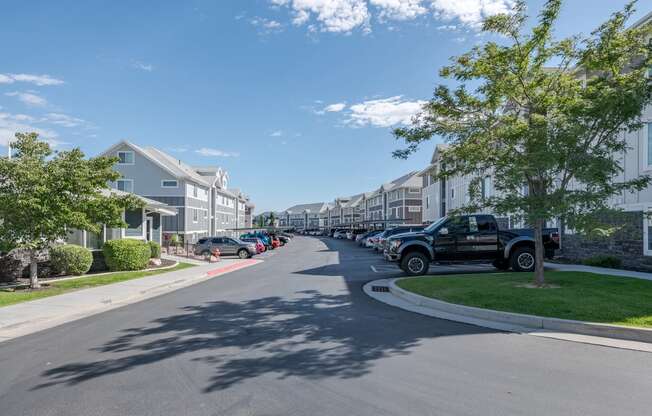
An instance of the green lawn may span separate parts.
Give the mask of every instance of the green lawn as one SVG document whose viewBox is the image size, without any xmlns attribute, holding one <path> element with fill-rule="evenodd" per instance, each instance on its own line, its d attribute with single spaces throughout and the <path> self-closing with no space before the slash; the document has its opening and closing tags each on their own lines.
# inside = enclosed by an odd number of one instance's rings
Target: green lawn
<svg viewBox="0 0 652 416">
<path fill-rule="evenodd" d="M 185 269 L 195 265 L 184 263 L 180 263 L 172 268 L 161 270 L 122 272 L 111 273 L 99 276 L 91 276 L 51 283 L 39 290 L 33 291 L 28 289 L 12 291 L 4 290 L 0 290 L 0 307 L 56 295 L 76 290 L 115 283 L 123 281 Z"/>
<path fill-rule="evenodd" d="M 652 281 L 582 272 L 546 272 L 546 282 L 559 288 L 536 288 L 518 287 L 532 282 L 533 278 L 532 273 L 500 273 L 463 275 L 429 276 L 397 281 L 398 286 L 421 295 L 453 303 L 489 309 L 558 318 L 624 325 L 652 328 Z"/>
</svg>

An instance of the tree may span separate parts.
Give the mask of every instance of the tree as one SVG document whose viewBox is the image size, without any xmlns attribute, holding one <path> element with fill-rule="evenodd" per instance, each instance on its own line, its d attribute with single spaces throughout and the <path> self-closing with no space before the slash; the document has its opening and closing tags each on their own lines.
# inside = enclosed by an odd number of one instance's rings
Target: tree
<svg viewBox="0 0 652 416">
<path fill-rule="evenodd" d="M 270 212 L 270 214 L 268 218 L 268 225 L 273 227 L 274 226 L 276 221 L 276 217 L 274 212 Z"/>
<path fill-rule="evenodd" d="M 499 36 L 503 44 L 489 41 L 456 58 L 439 72 L 442 77 L 460 83 L 453 88 L 440 84 L 411 127 L 395 129 L 394 134 L 408 146 L 394 152 L 394 157 L 405 158 L 418 149 L 418 145 L 436 135 L 441 136 L 452 145 L 443 153 L 440 177 L 463 176 L 469 179 L 470 203 L 463 209 L 468 212 L 488 207 L 500 214 L 515 214 L 522 217 L 535 230 L 535 285 L 544 285 L 542 229 L 547 220 L 562 218 L 571 226 L 579 226 L 594 212 L 608 208 L 608 198 L 622 192 L 644 189 L 651 181 L 645 176 L 622 182 L 617 177 L 623 170 L 618 158 L 628 147 L 623 133 L 641 128 L 641 112 L 651 102 L 652 88 L 646 73 L 651 63 L 650 25 L 626 30 L 625 25 L 634 10 L 632 2 L 587 36 L 576 36 L 560 40 L 553 39 L 553 27 L 559 13 L 562 0 L 547 0 L 536 24 L 528 34 L 525 30 L 527 16 L 524 1 L 517 2 L 512 13 L 488 17 L 483 24 L 483 32 Z M 495 194 L 487 197 L 480 192 L 483 177 L 492 176 Z"/>
<path fill-rule="evenodd" d="M 259 228 L 263 228 L 265 225 L 265 219 L 263 215 L 262 214 L 257 217 L 257 225 Z"/>
<path fill-rule="evenodd" d="M 108 182 L 116 180 L 121 176 L 111 168 L 117 162 L 116 158 L 99 157 L 87 159 L 79 149 L 54 153 L 47 143 L 39 140 L 36 133 L 16 133 L 16 140 L 12 145 L 15 155 L 11 158 L 0 158 L 0 243 L 28 249 L 30 253 L 30 279 L 32 288 L 39 288 L 37 269 L 37 253 L 58 240 L 64 239 L 71 228 L 99 233 L 103 224 L 112 227 L 126 227 L 122 219 L 122 213 L 124 209 L 142 206 L 142 202 L 133 195 L 120 196 L 107 192 Z"/>
</svg>

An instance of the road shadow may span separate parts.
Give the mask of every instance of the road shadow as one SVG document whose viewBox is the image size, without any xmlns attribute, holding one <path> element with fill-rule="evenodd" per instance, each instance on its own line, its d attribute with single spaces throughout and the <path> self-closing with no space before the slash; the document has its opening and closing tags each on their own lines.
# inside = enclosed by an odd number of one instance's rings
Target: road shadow
<svg viewBox="0 0 652 416">
<path fill-rule="evenodd" d="M 151 321 L 145 326 L 126 329 L 117 337 L 92 350 L 101 354 L 98 360 L 71 363 L 46 370 L 42 375 L 47 380 L 33 389 L 40 389 L 57 384 L 77 385 L 96 378 L 129 371 L 161 361 L 179 357 L 213 366 L 214 372 L 203 391 L 207 393 L 226 389 L 240 382 L 263 375 L 270 375 L 281 379 L 294 376 L 315 379 L 334 377 L 347 379 L 361 377 L 369 372 L 377 360 L 388 357 L 408 354 L 425 339 L 492 332 L 482 328 L 445 321 L 437 321 L 383 305 L 372 300 L 362 293 L 359 275 L 347 280 L 348 292 L 326 293 L 316 290 L 303 290 L 288 296 L 270 296 L 238 302 L 218 301 L 183 307 L 178 313 Z M 308 270 L 297 270 L 296 274 L 347 275 L 347 265 L 332 265 Z M 330 249 L 340 250 L 346 248 L 334 243 Z M 355 268 L 351 268 L 353 274 L 358 273 Z"/>
</svg>

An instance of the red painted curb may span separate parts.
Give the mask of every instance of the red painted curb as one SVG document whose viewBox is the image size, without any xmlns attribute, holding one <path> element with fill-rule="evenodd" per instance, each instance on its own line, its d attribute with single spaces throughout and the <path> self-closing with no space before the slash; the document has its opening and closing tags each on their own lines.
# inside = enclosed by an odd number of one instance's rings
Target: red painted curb
<svg viewBox="0 0 652 416">
<path fill-rule="evenodd" d="M 206 273 L 207 276 L 211 277 L 228 272 L 233 271 L 255 264 L 261 262 L 258 260 L 250 259 L 245 261 L 216 269 L 211 270 Z"/>
</svg>

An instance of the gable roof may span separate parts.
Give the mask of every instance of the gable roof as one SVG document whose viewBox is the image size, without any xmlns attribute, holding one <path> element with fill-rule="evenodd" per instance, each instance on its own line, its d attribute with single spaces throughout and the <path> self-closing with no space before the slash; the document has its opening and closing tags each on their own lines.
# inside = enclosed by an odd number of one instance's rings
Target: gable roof
<svg viewBox="0 0 652 416">
<path fill-rule="evenodd" d="M 310 213 L 318 213 L 325 209 L 326 205 L 323 201 L 318 203 L 301 204 L 290 207 L 284 211 L 284 212 L 301 213 L 307 211 Z"/>
<path fill-rule="evenodd" d="M 181 179 L 189 179 L 202 185 L 212 186 L 207 180 L 196 172 L 193 168 L 168 154 L 152 147 L 144 148 L 125 140 L 123 140 L 115 144 L 105 151 L 100 155 L 108 155 L 114 152 L 118 148 L 123 145 L 129 147 L 175 177 Z"/>
<path fill-rule="evenodd" d="M 386 191 L 406 187 L 421 187 L 422 182 L 419 176 L 420 171 L 412 171 L 388 183 L 382 185 L 382 189 Z"/>
</svg>

